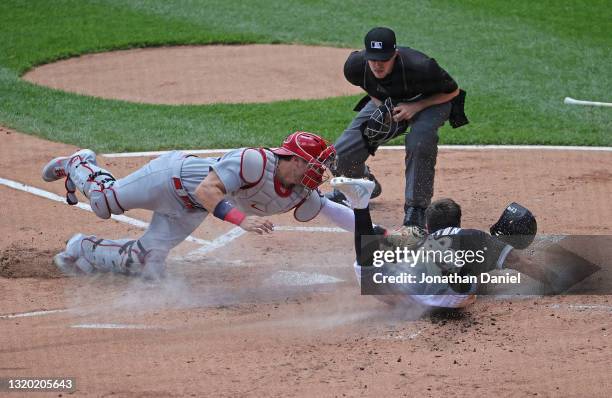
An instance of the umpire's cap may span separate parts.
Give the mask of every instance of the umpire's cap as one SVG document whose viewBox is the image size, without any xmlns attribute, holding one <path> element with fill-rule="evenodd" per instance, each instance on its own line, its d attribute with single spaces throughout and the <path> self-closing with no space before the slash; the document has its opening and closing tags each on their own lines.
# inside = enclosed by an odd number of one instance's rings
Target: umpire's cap
<svg viewBox="0 0 612 398">
<path fill-rule="evenodd" d="M 396 50 L 396 39 L 394 31 L 385 27 L 376 27 L 367 33 L 364 40 L 365 48 L 365 57 L 367 60 L 386 61 L 392 57 Z"/>
</svg>

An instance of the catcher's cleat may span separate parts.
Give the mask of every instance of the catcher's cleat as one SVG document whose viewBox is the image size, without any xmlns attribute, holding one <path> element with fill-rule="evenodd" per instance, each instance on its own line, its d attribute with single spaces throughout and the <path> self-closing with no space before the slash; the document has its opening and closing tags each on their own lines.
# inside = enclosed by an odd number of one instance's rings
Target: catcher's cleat
<svg viewBox="0 0 612 398">
<path fill-rule="evenodd" d="M 407 207 L 405 211 L 405 216 L 403 222 L 403 226 L 414 226 L 418 227 L 423 230 L 425 230 L 425 209 L 418 207 Z"/>
<path fill-rule="evenodd" d="M 330 182 L 332 187 L 338 190 L 345 195 L 348 206 L 354 209 L 364 209 L 368 207 L 370 198 L 375 186 L 374 182 L 367 179 L 355 179 L 343 177 L 335 177 Z"/>
<path fill-rule="evenodd" d="M 53 261 L 54 265 L 58 268 L 61 273 L 67 276 L 74 276 L 80 274 L 78 267 L 76 265 L 76 260 L 67 255 L 64 251 L 54 256 Z"/>
<path fill-rule="evenodd" d="M 66 170 L 67 165 L 70 161 L 89 162 L 96 164 L 96 154 L 92 151 L 88 149 L 83 149 L 69 156 L 55 158 L 45 165 L 42 172 L 42 177 L 44 181 L 50 182 L 55 181 L 69 176 Z"/>
<path fill-rule="evenodd" d="M 66 247 L 66 250 L 54 256 L 53 262 L 56 266 L 64 275 L 71 276 L 86 274 L 91 273 L 92 269 L 89 264 L 85 264 L 79 259 L 80 255 L 80 248 L 81 242 L 86 235 L 81 234 L 77 234 L 68 240 Z"/>
</svg>

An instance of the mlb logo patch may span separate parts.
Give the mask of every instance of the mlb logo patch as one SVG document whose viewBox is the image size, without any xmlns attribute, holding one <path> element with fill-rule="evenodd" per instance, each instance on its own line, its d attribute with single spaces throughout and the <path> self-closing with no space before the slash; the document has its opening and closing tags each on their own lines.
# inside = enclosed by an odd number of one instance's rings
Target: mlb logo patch
<svg viewBox="0 0 612 398">
<path fill-rule="evenodd" d="M 380 41 L 371 41 L 371 49 L 383 49 L 383 43 Z"/>
</svg>

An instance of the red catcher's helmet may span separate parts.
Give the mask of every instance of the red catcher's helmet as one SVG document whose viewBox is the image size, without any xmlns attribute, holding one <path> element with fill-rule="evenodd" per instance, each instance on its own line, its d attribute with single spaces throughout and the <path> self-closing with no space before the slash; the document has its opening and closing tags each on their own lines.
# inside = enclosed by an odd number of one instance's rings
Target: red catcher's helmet
<svg viewBox="0 0 612 398">
<path fill-rule="evenodd" d="M 289 135 L 284 141 L 281 147 L 270 149 L 275 153 L 279 155 L 297 156 L 308 162 L 306 170 L 302 179 L 301 184 L 308 189 L 315 189 L 328 179 L 329 175 L 326 172 L 335 160 L 336 154 L 335 147 L 319 136 L 308 132 L 298 131 Z"/>
</svg>

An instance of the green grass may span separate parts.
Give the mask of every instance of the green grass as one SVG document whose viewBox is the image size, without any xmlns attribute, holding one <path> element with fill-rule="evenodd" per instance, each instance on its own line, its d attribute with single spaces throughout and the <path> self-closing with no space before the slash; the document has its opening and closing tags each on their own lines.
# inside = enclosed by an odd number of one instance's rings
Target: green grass
<svg viewBox="0 0 612 398">
<path fill-rule="evenodd" d="M 99 99 L 61 92 L 29 84 L 18 77 L 33 66 L 80 54 L 123 48 L 180 44 L 278 42 L 360 47 L 364 33 L 373 25 L 388 25 L 396 30 L 399 44 L 417 48 L 436 58 L 468 92 L 467 111 L 472 124 L 456 130 L 446 126 L 441 130 L 441 143 L 463 144 L 484 143 L 519 144 L 612 145 L 612 110 L 562 105 L 564 96 L 610 102 L 611 73 L 612 13 L 609 1 L 517 1 L 510 3 L 499 0 L 390 1 L 381 6 L 377 2 L 315 1 L 218 1 L 174 0 L 25 1 L 3 0 L 0 8 L 0 124 L 49 139 L 104 151 L 147 150 L 174 148 L 232 147 L 244 145 L 275 145 L 290 131 L 300 129 L 315 131 L 333 139 L 338 136 L 353 116 L 352 107 L 358 96 L 308 101 L 289 101 L 266 104 L 233 104 L 197 106 L 158 106 Z"/>
</svg>

